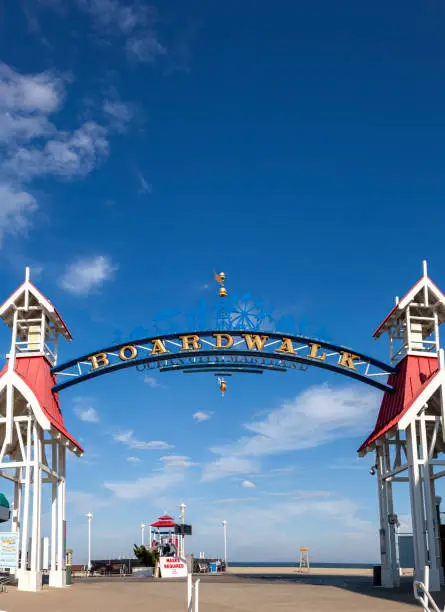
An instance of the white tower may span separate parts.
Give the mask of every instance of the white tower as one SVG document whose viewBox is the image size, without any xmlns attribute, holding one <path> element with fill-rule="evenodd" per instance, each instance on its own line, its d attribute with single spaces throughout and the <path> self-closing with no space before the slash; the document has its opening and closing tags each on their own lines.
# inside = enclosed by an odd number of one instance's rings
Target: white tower
<svg viewBox="0 0 445 612">
<path fill-rule="evenodd" d="M 435 481 L 444 476 L 445 424 L 444 398 L 445 376 L 443 353 L 439 343 L 439 327 L 445 320 L 445 296 L 427 275 L 427 264 L 423 261 L 423 275 L 410 291 L 400 300 L 396 298 L 395 305 L 374 333 L 375 339 L 388 332 L 391 363 L 397 367 L 396 373 L 390 375 L 388 382 L 393 388 L 393 392 L 385 392 L 374 430 L 358 450 L 361 455 L 376 450 L 376 464 L 370 472 L 377 475 L 380 515 L 380 537 L 382 568 L 382 585 L 388 587 L 396 586 L 399 582 L 396 548 L 396 534 L 397 516 L 394 511 L 393 492 L 394 482 L 409 482 L 416 579 L 429 584 L 431 591 L 439 591 L 443 576 L 440 549 L 439 516 L 436 505 Z"/>
<path fill-rule="evenodd" d="M 38 290 L 30 281 L 30 273 L 27 267 L 25 281 L 0 308 L 0 316 L 12 331 L 11 348 L 5 365 L 0 375 L 0 475 L 14 482 L 14 505 L 11 530 L 19 535 L 19 557 L 17 571 L 19 590 L 36 591 L 42 587 L 42 546 L 41 542 L 42 484 L 51 483 L 51 522 L 50 585 L 60 587 L 66 585 L 65 562 L 65 542 L 66 534 L 65 511 L 66 469 L 66 448 L 79 455 L 84 451 L 65 428 L 57 394 L 51 388 L 57 383 L 50 369 L 56 364 L 59 335 L 71 341 L 70 332 L 54 306 Z"/>
</svg>

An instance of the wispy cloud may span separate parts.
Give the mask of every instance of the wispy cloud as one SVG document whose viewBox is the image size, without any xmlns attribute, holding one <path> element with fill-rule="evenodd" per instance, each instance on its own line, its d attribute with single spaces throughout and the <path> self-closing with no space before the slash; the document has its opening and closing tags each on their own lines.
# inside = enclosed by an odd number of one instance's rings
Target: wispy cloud
<svg viewBox="0 0 445 612">
<path fill-rule="evenodd" d="M 137 175 L 139 186 L 139 188 L 138 193 L 142 195 L 143 194 L 151 194 L 152 192 L 152 185 L 148 182 L 140 170 L 139 172 L 138 170 Z"/>
<path fill-rule="evenodd" d="M 171 455 L 160 457 L 160 461 L 164 463 L 165 467 L 172 468 L 185 468 L 197 466 L 200 464 L 198 463 L 192 462 L 190 458 L 187 456 Z"/>
<path fill-rule="evenodd" d="M 159 498 L 164 492 L 168 492 L 185 480 L 187 469 L 195 465 L 188 457 L 180 456 L 168 456 L 161 458 L 162 465 L 161 469 L 155 470 L 148 476 L 129 481 L 113 482 L 105 482 L 104 487 L 112 492 L 117 499 L 133 500 L 146 497 L 152 499 Z"/>
<path fill-rule="evenodd" d="M 256 488 L 256 485 L 252 482 L 248 480 L 244 480 L 241 484 L 242 487 L 247 488 Z"/>
<path fill-rule="evenodd" d="M 247 475 L 257 473 L 261 470 L 260 469 L 257 463 L 251 459 L 243 457 L 230 455 L 226 457 L 222 457 L 206 465 L 204 468 L 202 480 L 207 481 L 229 476 L 242 475 Z"/>
<path fill-rule="evenodd" d="M 133 431 L 128 431 L 113 435 L 115 441 L 122 443 L 129 447 L 129 448 L 143 450 L 161 450 L 165 449 L 170 448 L 170 445 L 163 441 L 141 441 L 136 439 L 133 434 Z"/>
<path fill-rule="evenodd" d="M 129 58 L 142 62 L 153 63 L 166 52 L 165 47 L 160 43 L 156 29 L 158 17 L 156 9 L 148 4 L 135 0 L 130 4 L 115 0 L 77 0 L 78 6 L 90 14 L 92 18 L 100 37 L 107 36 L 122 40 L 125 51 Z"/>
<path fill-rule="evenodd" d="M 75 295 L 87 295 L 92 292 L 97 290 L 107 281 L 113 278 L 114 274 L 118 267 L 112 263 L 109 257 L 102 255 L 80 259 L 69 265 L 59 280 L 59 284 L 64 290 Z"/>
<path fill-rule="evenodd" d="M 130 104 L 115 100 L 106 99 L 103 103 L 102 108 L 103 111 L 113 127 L 119 131 L 124 132 L 134 115 L 134 109 Z"/>
<path fill-rule="evenodd" d="M 138 463 L 141 462 L 141 459 L 137 457 L 129 456 L 131 457 L 127 457 L 126 460 L 128 462 L 134 463 Z"/>
<path fill-rule="evenodd" d="M 87 407 L 89 408 L 82 409 L 80 408 L 76 409 L 76 413 L 80 420 L 93 423 L 98 423 L 99 421 L 100 420 L 96 410 L 92 407 Z"/>
<path fill-rule="evenodd" d="M 232 443 L 210 449 L 221 457 L 204 467 L 204 479 L 224 477 L 231 473 L 227 466 L 239 466 L 242 474 L 244 462 L 251 472 L 259 468 L 254 458 L 291 451 L 313 448 L 321 445 L 331 440 L 360 434 L 367 430 L 373 421 L 377 412 L 379 400 L 378 393 L 370 390 L 358 389 L 352 386 L 334 388 L 327 385 L 316 385 L 297 395 L 294 400 L 285 402 L 281 407 L 271 410 L 263 419 L 248 423 L 243 428 L 251 433 Z"/>
<path fill-rule="evenodd" d="M 95 408 L 91 404 L 91 398 L 85 397 L 78 397 L 73 399 L 74 407 L 74 411 L 80 420 L 87 422 L 94 423 L 98 423 L 100 419 L 98 414 Z"/>
<path fill-rule="evenodd" d="M 199 423 L 209 420 L 211 418 L 212 414 L 211 412 L 203 411 L 197 411 L 192 415 L 194 420 L 195 420 Z"/>
<path fill-rule="evenodd" d="M 77 513 L 86 514 L 89 512 L 94 512 L 101 508 L 110 506 L 113 502 L 113 498 L 107 499 L 102 496 L 104 495 L 99 495 L 89 492 L 67 490 L 67 503 L 73 505 Z"/>
<path fill-rule="evenodd" d="M 144 378 L 144 383 L 146 383 L 149 387 L 154 388 L 160 387 L 161 386 L 160 384 L 155 377 L 148 375 L 147 374 Z"/>
</svg>

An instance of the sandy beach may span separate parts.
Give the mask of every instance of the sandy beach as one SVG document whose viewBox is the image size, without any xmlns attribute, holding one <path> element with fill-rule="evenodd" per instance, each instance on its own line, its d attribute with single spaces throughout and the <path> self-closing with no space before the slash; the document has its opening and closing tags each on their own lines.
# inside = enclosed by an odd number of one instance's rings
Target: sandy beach
<svg viewBox="0 0 445 612">
<path fill-rule="evenodd" d="M 317 573 L 303 575 L 292 574 L 292 567 L 284 574 L 277 573 L 278 568 L 262 568 L 263 573 L 254 574 L 252 568 L 238 568 L 244 571 L 237 574 L 231 572 L 225 575 L 201 575 L 199 606 L 200 612 L 269 612 L 274 609 L 283 612 L 299 612 L 335 610 L 362 612 L 407 612 L 419 610 L 413 599 L 411 580 L 405 579 L 402 588 L 395 590 L 386 590 L 372 586 L 372 578 L 367 574 L 351 574 L 339 568 L 323 574 L 323 568 L 317 568 Z M 126 577 L 104 577 L 102 578 L 76 579 L 71 587 L 59 590 L 46 587 L 42 592 L 35 594 L 18 592 L 15 588 L 10 588 L 7 593 L 0 593 L 0 612 L 21 612 L 29 607 L 34 612 L 101 612 L 119 612 L 137 609 L 161 609 L 165 612 L 184 612 L 186 608 L 186 580 L 155 580 L 148 578 Z"/>
<path fill-rule="evenodd" d="M 301 572 L 297 567 L 259 567 L 255 566 L 249 567 L 231 567 L 229 566 L 227 570 L 229 574 L 242 576 L 249 575 L 303 575 L 322 576 L 320 575 L 333 576 L 372 576 L 372 569 L 360 568 L 334 568 L 330 567 L 324 568 L 310 568 L 309 572 L 307 571 Z"/>
</svg>

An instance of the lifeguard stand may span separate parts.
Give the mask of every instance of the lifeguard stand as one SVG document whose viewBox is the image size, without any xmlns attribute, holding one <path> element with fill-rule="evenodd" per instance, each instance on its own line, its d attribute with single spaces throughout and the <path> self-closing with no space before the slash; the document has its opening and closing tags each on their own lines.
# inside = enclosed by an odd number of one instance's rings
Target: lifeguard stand
<svg viewBox="0 0 445 612">
<path fill-rule="evenodd" d="M 425 582 L 425 574 L 429 572 L 429 587 L 431 591 L 438 591 L 443 580 L 443 570 L 441 565 L 438 514 L 436 506 L 435 481 L 445 475 L 445 459 L 439 456 L 445 451 L 444 426 L 444 390 L 445 380 L 444 357 L 439 341 L 439 327 L 445 320 L 445 296 L 428 276 L 426 262 L 423 262 L 423 276 L 401 300 L 395 298 L 395 305 L 374 333 L 375 339 L 387 332 L 389 340 L 390 361 L 397 367 L 397 371 L 389 377 L 388 383 L 394 388 L 394 392 L 385 392 L 374 430 L 358 450 L 361 456 L 375 449 L 377 459 L 370 473 L 377 475 L 380 518 L 380 543 L 382 574 L 382 586 L 387 587 L 397 586 L 400 582 L 396 550 L 396 529 L 398 518 L 394 511 L 393 494 L 393 482 L 409 482 L 415 567 L 415 579 Z"/>
<path fill-rule="evenodd" d="M 56 382 L 50 368 L 56 364 L 59 336 L 71 341 L 70 332 L 56 309 L 30 281 L 30 271 L 27 267 L 25 280 L 4 304 L 0 306 L 0 316 L 12 331 L 11 346 L 6 363 L 0 374 L 0 475 L 14 483 L 14 498 L 12 522 L 12 531 L 18 534 L 19 558 L 16 572 L 19 590 L 36 591 L 42 588 L 42 548 L 41 529 L 43 484 L 51 484 L 51 544 L 49 581 L 51 586 L 61 587 L 66 586 L 65 558 L 66 523 L 65 518 L 66 488 L 66 449 L 80 456 L 84 450 L 66 430 L 57 394 L 51 391 Z"/>
<path fill-rule="evenodd" d="M 299 571 L 302 572 L 309 572 L 310 570 L 309 555 L 309 548 L 306 546 L 301 546 L 300 549 L 300 558 Z"/>
</svg>

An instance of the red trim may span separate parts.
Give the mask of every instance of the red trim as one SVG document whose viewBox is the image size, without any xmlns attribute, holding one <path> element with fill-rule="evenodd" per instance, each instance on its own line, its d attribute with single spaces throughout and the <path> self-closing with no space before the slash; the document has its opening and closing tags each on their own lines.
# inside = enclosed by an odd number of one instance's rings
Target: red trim
<svg viewBox="0 0 445 612">
<path fill-rule="evenodd" d="M 394 427 L 428 385 L 439 372 L 439 363 L 437 357 L 429 356 L 419 356 L 407 355 L 400 363 L 397 372 L 389 376 L 388 383 L 396 389 L 394 393 L 385 392 L 374 430 L 361 446 L 358 452 L 362 452 L 384 434 Z"/>
<path fill-rule="evenodd" d="M 83 453 L 83 449 L 65 427 L 58 394 L 52 391 L 52 387 L 57 383 L 55 376 L 51 374 L 49 362 L 42 356 L 36 356 L 32 357 L 21 357 L 16 359 L 14 370 L 33 392 L 36 397 L 43 412 L 50 422 L 52 426 L 56 429 L 78 449 Z M 6 363 L 1 376 L 7 368 Z"/>
</svg>

